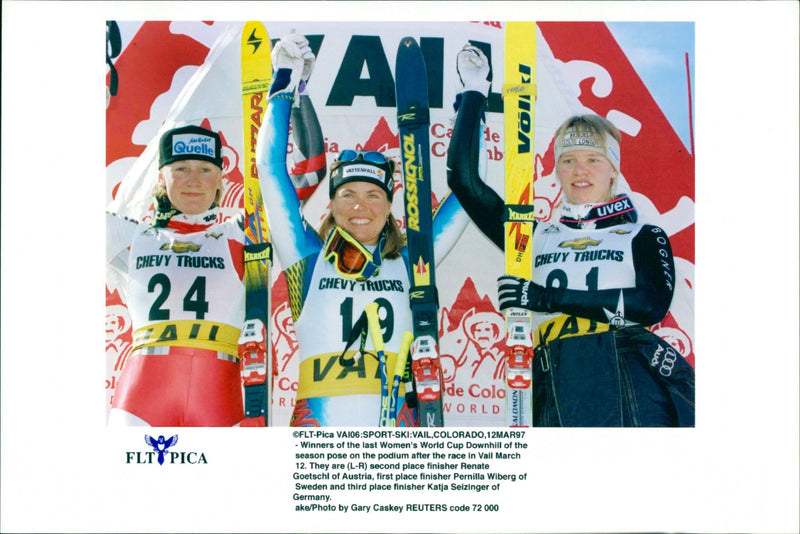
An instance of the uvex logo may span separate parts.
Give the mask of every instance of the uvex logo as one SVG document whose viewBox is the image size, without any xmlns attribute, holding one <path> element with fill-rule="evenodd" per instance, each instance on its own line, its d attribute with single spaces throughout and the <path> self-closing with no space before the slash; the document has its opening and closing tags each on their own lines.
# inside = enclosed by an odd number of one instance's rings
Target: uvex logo
<svg viewBox="0 0 800 534">
<path fill-rule="evenodd" d="M 597 211 L 597 217 L 605 217 L 613 214 L 622 213 L 633 209 L 630 199 L 626 198 L 604 205 L 598 206 Z"/>
</svg>

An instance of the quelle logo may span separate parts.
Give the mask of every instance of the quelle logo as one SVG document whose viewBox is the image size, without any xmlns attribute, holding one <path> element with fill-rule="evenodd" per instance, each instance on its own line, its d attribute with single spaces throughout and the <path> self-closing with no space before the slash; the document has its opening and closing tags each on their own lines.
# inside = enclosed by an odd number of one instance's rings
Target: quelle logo
<svg viewBox="0 0 800 534">
<path fill-rule="evenodd" d="M 188 452 L 169 450 L 178 444 L 178 435 L 174 435 L 167 439 L 162 434 L 155 438 L 149 435 L 145 435 L 145 443 L 152 450 L 144 451 L 126 451 L 126 464 L 151 464 L 158 463 L 159 465 L 170 464 L 206 464 L 208 463 L 203 452 Z"/>
</svg>

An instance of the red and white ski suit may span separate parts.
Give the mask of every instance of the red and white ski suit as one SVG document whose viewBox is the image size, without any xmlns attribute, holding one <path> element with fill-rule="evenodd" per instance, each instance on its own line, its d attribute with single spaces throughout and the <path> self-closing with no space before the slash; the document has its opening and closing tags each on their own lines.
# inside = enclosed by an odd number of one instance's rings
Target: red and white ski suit
<svg viewBox="0 0 800 534">
<path fill-rule="evenodd" d="M 133 350 L 119 379 L 108 424 L 135 424 L 155 426 L 234 426 L 244 418 L 241 377 L 237 343 L 244 317 L 243 252 L 243 218 L 239 216 L 221 223 L 219 209 L 214 208 L 199 215 L 177 214 L 163 228 L 107 214 L 107 259 L 110 265 L 124 274 L 127 279 L 126 301 L 133 324 Z"/>
</svg>

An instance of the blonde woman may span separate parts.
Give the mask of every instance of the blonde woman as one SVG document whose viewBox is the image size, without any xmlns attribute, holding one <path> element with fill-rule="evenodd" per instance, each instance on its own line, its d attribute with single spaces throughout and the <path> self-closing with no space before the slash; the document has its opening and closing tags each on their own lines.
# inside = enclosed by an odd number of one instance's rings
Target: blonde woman
<svg viewBox="0 0 800 534">
<path fill-rule="evenodd" d="M 533 391 L 533 424 L 544 426 L 694 426 L 694 371 L 671 346 L 646 329 L 666 316 L 673 296 L 675 272 L 669 238 L 661 228 L 638 222 L 635 208 L 629 196 L 615 192 L 621 166 L 620 133 L 611 122 L 594 114 L 569 117 L 555 132 L 556 172 L 565 197 L 560 220 L 548 223 L 535 223 L 532 240 L 534 264 L 530 279 L 504 276 L 498 280 L 499 308 L 523 308 L 533 311 L 540 326 L 534 334 Z M 457 67 L 464 86 L 448 157 L 448 184 L 472 220 L 497 247 L 504 247 L 504 203 L 497 193 L 480 179 L 478 168 L 481 115 L 488 91 L 488 60 L 478 48 L 467 46 L 459 53 Z"/>
</svg>

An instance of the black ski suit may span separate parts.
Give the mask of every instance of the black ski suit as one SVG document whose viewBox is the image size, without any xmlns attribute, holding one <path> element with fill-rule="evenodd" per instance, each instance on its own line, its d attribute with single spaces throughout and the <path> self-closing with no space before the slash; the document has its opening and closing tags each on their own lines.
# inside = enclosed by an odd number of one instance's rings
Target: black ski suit
<svg viewBox="0 0 800 534">
<path fill-rule="evenodd" d="M 659 227 L 636 222 L 636 214 L 630 199 L 622 194 L 611 202 L 579 210 L 581 217 L 564 216 L 558 223 L 534 223 L 533 242 L 534 262 L 530 308 L 534 311 L 535 322 L 542 322 L 534 336 L 533 391 L 533 425 L 538 426 L 694 426 L 694 370 L 673 347 L 645 328 L 666 316 L 674 290 L 674 263 L 667 234 Z M 448 155 L 448 184 L 474 223 L 499 249 L 504 247 L 504 203 L 500 196 L 479 178 L 478 167 L 481 118 L 485 97 L 477 91 L 463 92 Z"/>
</svg>

